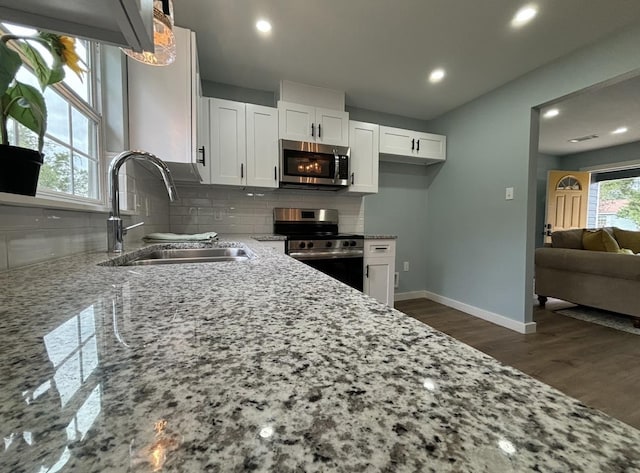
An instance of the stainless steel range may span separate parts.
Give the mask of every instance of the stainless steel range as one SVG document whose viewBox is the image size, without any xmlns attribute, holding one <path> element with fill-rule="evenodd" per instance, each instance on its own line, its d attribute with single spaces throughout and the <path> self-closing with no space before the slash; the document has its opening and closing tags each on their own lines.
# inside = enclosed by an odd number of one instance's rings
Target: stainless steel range
<svg viewBox="0 0 640 473">
<path fill-rule="evenodd" d="M 286 254 L 311 266 L 361 291 L 363 287 L 363 268 L 364 240 L 362 235 L 338 233 L 338 210 L 332 209 L 274 208 L 274 233 L 288 236 L 285 246 Z"/>
</svg>

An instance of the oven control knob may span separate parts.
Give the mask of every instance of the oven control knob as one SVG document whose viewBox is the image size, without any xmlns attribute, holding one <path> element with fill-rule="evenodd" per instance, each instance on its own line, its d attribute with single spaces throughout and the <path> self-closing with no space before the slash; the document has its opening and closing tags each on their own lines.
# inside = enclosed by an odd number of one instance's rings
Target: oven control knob
<svg viewBox="0 0 640 473">
<path fill-rule="evenodd" d="M 344 248 L 345 247 L 349 246 L 349 242 L 345 240 L 343 243 Z"/>
<path fill-rule="evenodd" d="M 355 245 L 356 247 L 356 241 L 352 241 L 354 240 L 350 241 L 350 246 L 354 247 Z"/>
<path fill-rule="evenodd" d="M 307 246 L 310 250 L 311 247 L 312 249 L 314 245 L 313 242 L 309 242 L 307 245 Z"/>
<path fill-rule="evenodd" d="M 299 245 L 299 248 L 304 249 L 306 246 L 305 242 L 301 242 Z"/>
<path fill-rule="evenodd" d="M 332 241 L 327 241 L 326 243 L 326 247 L 332 247 L 333 244 Z"/>
</svg>

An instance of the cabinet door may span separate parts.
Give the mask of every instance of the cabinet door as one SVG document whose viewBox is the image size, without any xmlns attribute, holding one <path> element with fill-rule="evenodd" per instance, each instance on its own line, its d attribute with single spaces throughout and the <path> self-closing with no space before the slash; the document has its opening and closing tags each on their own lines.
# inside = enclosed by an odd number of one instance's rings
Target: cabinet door
<svg viewBox="0 0 640 473">
<path fill-rule="evenodd" d="M 191 42 L 191 31 L 175 26 L 176 59 L 171 65 L 160 67 L 151 67 L 128 58 L 129 139 L 131 148 L 147 151 L 168 162 L 193 163 L 196 157 L 192 153 L 196 146 L 192 143 L 194 114 L 192 107 L 192 95 L 195 78 L 192 61 Z"/>
<path fill-rule="evenodd" d="M 387 305 L 393 308 L 393 271 L 392 267 L 386 259 L 373 259 L 368 262 L 365 268 L 364 292 L 370 296 Z"/>
<path fill-rule="evenodd" d="M 379 152 L 382 153 L 400 155 L 411 155 L 415 152 L 412 149 L 412 140 L 414 140 L 414 150 L 415 148 L 415 138 L 412 136 L 416 133 L 409 130 L 380 126 L 380 143 Z"/>
<path fill-rule="evenodd" d="M 274 188 L 278 187 L 277 167 L 278 163 L 278 109 L 250 104 L 246 104 L 246 125 L 247 167 L 246 171 L 247 175 L 246 185 L 250 186 Z"/>
<path fill-rule="evenodd" d="M 348 112 L 319 108 L 315 108 L 315 134 L 316 142 L 333 145 L 344 146 L 349 146 L 349 116 Z"/>
<path fill-rule="evenodd" d="M 209 114 L 210 104 L 209 106 L 210 99 L 203 97 L 199 97 L 197 101 L 197 157 L 196 161 L 197 165 L 197 169 L 203 184 L 211 184 L 211 158 L 210 135 L 210 119 Z"/>
<path fill-rule="evenodd" d="M 349 121 L 350 166 L 351 170 L 349 192 L 378 193 L 378 174 L 379 156 L 378 152 L 379 144 L 379 126 L 375 124 L 352 121 Z"/>
<path fill-rule="evenodd" d="M 211 157 L 211 180 L 212 184 L 236 185 L 244 185 L 246 177 L 246 147 L 245 104 L 221 99 L 210 99 L 210 135 Z"/>
<path fill-rule="evenodd" d="M 299 104 L 295 104 L 287 102 L 278 101 L 279 121 L 279 134 L 280 138 L 285 139 L 303 141 L 314 141 L 316 133 L 315 118 L 315 108 Z M 313 136 L 312 133 L 312 124 L 313 126 Z"/>
<path fill-rule="evenodd" d="M 436 161 L 439 160 L 445 160 L 446 154 L 446 137 L 442 135 L 423 133 L 415 133 L 416 145 L 416 154 L 418 157 Z"/>
</svg>

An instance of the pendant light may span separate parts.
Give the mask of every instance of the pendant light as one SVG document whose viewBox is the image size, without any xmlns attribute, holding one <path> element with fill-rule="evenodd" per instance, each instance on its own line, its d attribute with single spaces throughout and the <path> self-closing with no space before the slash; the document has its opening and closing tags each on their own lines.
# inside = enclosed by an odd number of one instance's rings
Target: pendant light
<svg viewBox="0 0 640 473">
<path fill-rule="evenodd" d="M 122 51 L 130 57 L 145 64 L 156 66 L 165 66 L 174 62 L 176 55 L 176 49 L 175 38 L 173 30 L 173 4 L 172 0 L 154 0 L 153 7 L 154 51 L 150 52 L 144 51 L 140 53 L 132 51 L 131 49 L 122 49 Z"/>
</svg>

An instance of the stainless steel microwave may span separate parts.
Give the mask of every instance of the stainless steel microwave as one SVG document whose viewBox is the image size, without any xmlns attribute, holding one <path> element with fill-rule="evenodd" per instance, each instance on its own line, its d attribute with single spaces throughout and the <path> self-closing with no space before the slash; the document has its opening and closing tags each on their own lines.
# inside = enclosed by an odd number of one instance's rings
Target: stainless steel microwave
<svg viewBox="0 0 640 473">
<path fill-rule="evenodd" d="M 309 188 L 323 190 L 336 190 L 348 187 L 349 179 L 349 159 L 350 151 L 349 147 L 335 146 L 323 144 L 288 140 L 282 139 L 280 143 L 280 187 L 287 188 Z"/>
</svg>

